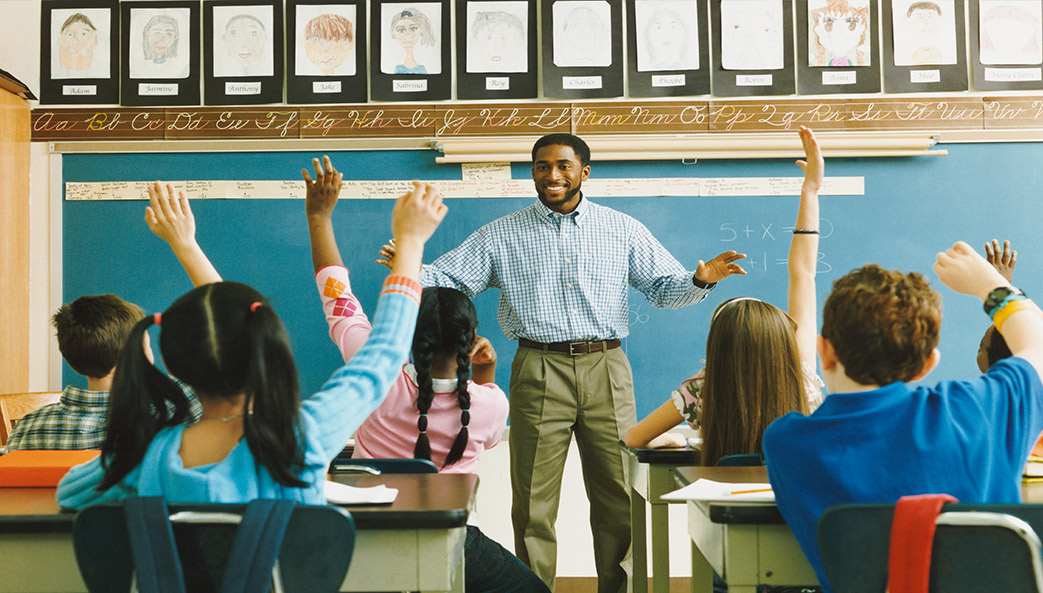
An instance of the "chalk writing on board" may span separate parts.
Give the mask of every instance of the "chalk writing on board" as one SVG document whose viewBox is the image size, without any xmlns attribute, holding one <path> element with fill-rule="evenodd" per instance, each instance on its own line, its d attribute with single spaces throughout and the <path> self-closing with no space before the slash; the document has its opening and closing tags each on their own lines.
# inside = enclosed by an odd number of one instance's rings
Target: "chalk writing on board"
<svg viewBox="0 0 1043 593">
<path fill-rule="evenodd" d="M 790 242 L 790 234 L 794 228 L 792 224 L 784 226 L 771 222 L 724 222 L 719 227 L 719 242 L 734 243 L 727 248 L 747 253 L 747 258 L 740 263 L 748 273 L 763 272 L 770 272 L 774 266 L 785 267 L 788 263 L 788 249 Z M 826 239 L 834 233 L 836 227 L 828 218 L 819 218 L 820 239 Z M 819 251 L 817 273 L 824 273 L 832 270 L 831 265 L 825 261 L 825 254 Z"/>
<path fill-rule="evenodd" d="M 637 303 L 630 306 L 628 313 L 628 325 L 640 324 L 644 324 L 648 322 L 650 317 L 648 313 L 641 313 L 642 303 Z"/>
</svg>

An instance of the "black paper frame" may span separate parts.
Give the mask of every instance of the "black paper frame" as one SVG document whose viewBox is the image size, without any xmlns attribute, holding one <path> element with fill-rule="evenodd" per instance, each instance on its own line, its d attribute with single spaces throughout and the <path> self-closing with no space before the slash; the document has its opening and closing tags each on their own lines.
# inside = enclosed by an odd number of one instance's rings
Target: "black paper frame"
<svg viewBox="0 0 1043 593">
<path fill-rule="evenodd" d="M 696 2 L 698 11 L 697 36 L 699 47 L 699 69 L 668 71 L 639 71 L 637 56 L 637 32 L 636 5 L 641 0 L 634 2 L 627 2 L 628 36 L 628 94 L 635 97 L 679 96 L 706 95 L 710 93 L 709 11 L 707 3 L 703 1 Z M 674 81 L 682 83 L 675 86 L 656 85 L 657 77 L 683 76 L 683 79 Z"/>
<path fill-rule="evenodd" d="M 199 105 L 201 96 L 200 91 L 200 52 L 201 46 L 200 15 L 201 5 L 199 0 L 143 0 L 139 1 L 121 3 L 121 37 L 124 42 L 120 53 L 123 66 L 121 70 L 121 90 L 120 101 L 123 106 Z M 161 9 L 184 8 L 190 9 L 188 36 L 181 34 L 178 44 L 190 51 L 189 74 L 187 78 L 130 78 L 130 50 L 138 47 L 136 40 L 131 40 L 131 9 Z M 160 95 L 143 93 L 140 85 L 177 85 L 177 93 Z"/>
<path fill-rule="evenodd" d="M 723 68 L 721 46 L 722 41 L 721 0 L 711 0 L 711 31 L 714 50 L 711 75 L 713 94 L 717 96 L 769 96 L 794 94 L 796 90 L 793 46 L 794 42 L 793 27 L 793 3 L 789 0 L 782 0 L 783 14 L 783 42 L 784 62 L 782 70 L 727 70 Z M 739 85 L 739 76 L 763 76 L 772 75 L 771 85 Z"/>
<path fill-rule="evenodd" d="M 371 0 L 370 27 L 370 68 L 370 90 L 372 99 L 382 101 L 422 101 L 450 99 L 452 90 L 451 53 L 451 19 L 450 2 L 443 0 L 436 2 L 429 0 L 416 0 L 415 4 L 439 4 L 441 18 L 440 35 L 440 74 L 388 74 L 381 71 L 382 45 L 388 32 L 380 30 L 384 4 L 407 4 L 408 0 Z M 418 81 L 425 81 L 426 89 L 417 91 L 396 90 L 396 86 L 402 87 L 405 82 L 414 83 Z"/>
<path fill-rule="evenodd" d="M 366 5 L 365 0 L 286 0 L 286 52 L 287 74 L 287 101 L 292 104 L 336 103 L 363 103 L 367 101 L 368 89 L 368 78 L 366 56 L 368 35 Z M 354 37 L 355 75 L 309 75 L 297 73 L 296 51 L 304 51 L 297 40 L 297 7 L 303 5 L 353 5 L 355 9 Z M 340 90 L 323 91 L 322 84 L 336 88 L 339 84 Z"/>
<path fill-rule="evenodd" d="M 117 104 L 119 100 L 119 63 L 120 45 L 119 41 L 120 25 L 119 6 L 117 0 L 44 0 L 41 4 L 41 31 L 40 64 L 41 104 L 66 104 L 70 105 Z M 55 9 L 105 9 L 110 11 L 109 50 L 109 76 L 105 78 L 54 78 L 51 69 L 52 50 L 51 27 L 52 14 Z M 74 90 L 70 87 L 80 87 L 85 91 L 93 87 L 94 94 L 65 94 L 66 90 Z"/>
<path fill-rule="evenodd" d="M 546 97 L 557 98 L 598 98 L 619 97 L 623 95 L 622 22 L 622 0 L 588 0 L 592 2 L 608 2 L 610 9 L 611 61 L 609 66 L 576 66 L 560 67 L 554 64 L 554 52 L 553 5 L 557 0 L 542 0 L 542 37 L 543 45 L 542 58 L 543 92 Z M 565 88 L 565 78 L 592 79 L 599 76 L 600 88 Z"/>
<path fill-rule="evenodd" d="M 798 89 L 800 94 L 876 93 L 881 90 L 880 42 L 878 33 L 880 25 L 878 3 L 873 0 L 869 2 L 870 26 L 867 30 L 867 36 L 870 40 L 870 64 L 865 66 L 825 67 L 809 66 L 809 40 L 810 36 L 808 0 L 798 0 L 797 39 L 797 73 Z M 852 73 L 855 78 L 854 82 L 828 84 L 824 81 L 826 74 Z"/>
<path fill-rule="evenodd" d="M 204 64 L 204 102 L 208 105 L 251 105 L 283 102 L 283 58 L 285 54 L 283 47 L 283 0 L 203 0 L 203 26 L 202 53 Z M 218 77 L 214 74 L 213 40 L 215 35 L 214 26 L 214 8 L 226 6 L 271 6 L 273 14 L 272 32 L 273 64 L 273 75 Z M 260 91 L 256 94 L 233 94 L 228 92 L 228 84 L 260 84 Z"/>
<path fill-rule="evenodd" d="M 980 48 L 980 0 L 970 0 L 970 14 L 971 50 L 974 87 L 981 90 L 1022 90 L 1043 89 L 1043 62 L 1032 64 L 985 65 L 981 63 Z M 992 81 L 986 80 L 987 71 L 994 70 L 1001 72 L 1008 71 L 1022 71 L 1026 69 L 1034 69 L 1040 76 L 1040 80 L 1024 80 Z M 1036 0 L 1039 4 L 1043 5 L 1043 0 Z"/>
<path fill-rule="evenodd" d="M 467 71 L 468 44 L 467 22 L 467 8 L 469 3 L 481 0 L 456 0 L 457 62 L 457 99 L 517 99 L 534 98 L 538 97 L 537 24 L 536 4 L 528 0 L 512 0 L 527 6 L 527 41 L 528 49 L 526 59 L 527 67 L 525 72 L 506 72 L 500 73 L 490 72 L 472 73 Z M 507 88 L 494 88 L 503 85 Z"/>
<path fill-rule="evenodd" d="M 882 26 L 884 33 L 884 85 L 886 92 L 914 92 L 963 91 L 968 89 L 968 69 L 966 47 L 966 28 L 964 0 L 953 0 L 954 4 L 956 35 L 956 49 L 957 63 L 946 65 L 914 66 L 899 66 L 894 63 L 894 35 L 893 0 L 883 0 L 884 9 Z M 938 82 L 912 82 L 911 78 L 914 74 L 933 75 L 936 70 L 938 74 Z"/>
</svg>

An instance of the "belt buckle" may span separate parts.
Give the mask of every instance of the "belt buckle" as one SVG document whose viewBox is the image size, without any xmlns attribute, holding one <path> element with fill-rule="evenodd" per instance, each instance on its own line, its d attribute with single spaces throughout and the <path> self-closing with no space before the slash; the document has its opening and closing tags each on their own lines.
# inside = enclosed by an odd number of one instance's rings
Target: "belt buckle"
<svg viewBox="0 0 1043 593">
<path fill-rule="evenodd" d="M 579 354 L 584 354 L 589 352 L 589 345 L 585 342 L 570 342 L 568 352 L 571 356 L 575 356 Z M 583 346 L 587 346 L 587 350 L 583 351 L 579 351 L 575 348 Z"/>
</svg>

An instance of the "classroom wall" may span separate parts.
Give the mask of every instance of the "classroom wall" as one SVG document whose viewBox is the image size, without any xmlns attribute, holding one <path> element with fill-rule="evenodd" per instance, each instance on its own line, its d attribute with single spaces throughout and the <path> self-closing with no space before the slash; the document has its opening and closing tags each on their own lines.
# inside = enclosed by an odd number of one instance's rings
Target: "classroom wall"
<svg viewBox="0 0 1043 593">
<path fill-rule="evenodd" d="M 47 143 L 33 143 L 31 150 L 30 181 L 30 222 L 32 230 L 30 241 L 30 351 L 29 390 L 61 389 L 61 360 L 49 322 L 53 302 L 60 302 L 60 287 L 51 285 L 51 266 L 60 270 L 60 243 L 54 243 L 58 250 L 52 263 L 50 175 L 50 157 Z M 586 501 L 577 452 L 573 449 L 566 464 L 558 525 L 559 552 L 558 571 L 559 576 L 590 577 L 595 575 L 588 519 L 589 506 Z M 0 0 L 0 68 L 9 72 L 35 92 L 39 93 L 39 36 L 40 0 Z M 513 538 L 510 520 L 509 452 L 505 435 L 503 444 L 486 454 L 479 465 L 480 488 L 477 507 L 483 532 L 513 551 Z M 672 574 L 679 576 L 690 574 L 685 513 L 682 505 L 671 511 L 672 555 Z M 60 225 L 60 210 L 55 210 L 57 221 Z"/>
</svg>

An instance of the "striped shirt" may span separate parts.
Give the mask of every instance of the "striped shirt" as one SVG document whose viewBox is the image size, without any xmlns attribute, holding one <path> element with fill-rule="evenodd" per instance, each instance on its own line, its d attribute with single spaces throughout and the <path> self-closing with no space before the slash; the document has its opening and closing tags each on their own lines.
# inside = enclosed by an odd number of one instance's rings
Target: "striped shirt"
<svg viewBox="0 0 1043 593">
<path fill-rule="evenodd" d="M 421 283 L 426 286 L 444 286 L 456 288 L 471 298 L 488 288 L 501 289 L 498 318 L 505 335 L 511 339 L 524 338 L 543 343 L 617 339 L 628 336 L 628 285 L 641 292 L 652 305 L 662 308 L 679 308 L 701 301 L 713 287 L 700 288 L 694 285 L 694 272 L 686 270 L 637 219 L 582 198 L 575 211 L 563 216 L 539 202 L 481 227 L 456 248 L 422 268 Z"/>
</svg>

